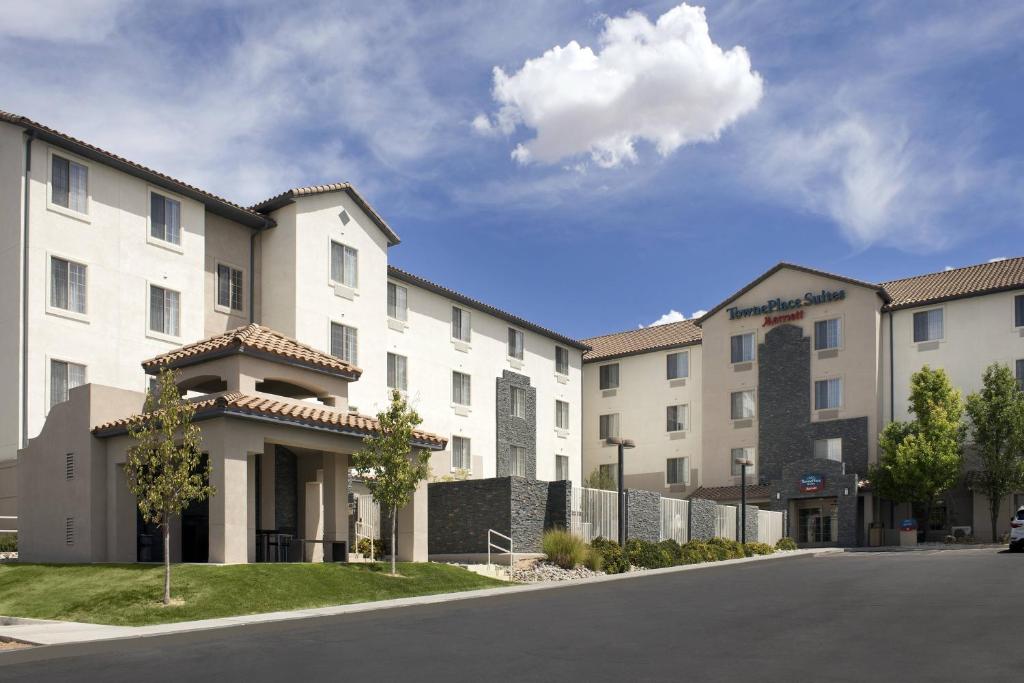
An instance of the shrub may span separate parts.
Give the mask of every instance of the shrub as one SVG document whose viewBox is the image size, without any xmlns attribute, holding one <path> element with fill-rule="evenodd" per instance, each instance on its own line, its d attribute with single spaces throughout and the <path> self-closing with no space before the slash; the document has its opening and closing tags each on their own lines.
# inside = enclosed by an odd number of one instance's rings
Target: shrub
<svg viewBox="0 0 1024 683">
<path fill-rule="evenodd" d="M 596 537 L 591 543 L 591 547 L 592 551 L 600 555 L 604 571 L 609 574 L 623 573 L 629 570 L 629 564 L 624 554 L 620 545 L 616 542 L 600 537 Z"/>
<path fill-rule="evenodd" d="M 717 558 L 707 541 L 701 540 L 694 540 L 689 542 L 681 547 L 681 564 L 694 564 L 715 561 Z"/>
<path fill-rule="evenodd" d="M 737 541 L 716 537 L 709 540 L 708 544 L 718 561 L 730 559 L 737 559 L 746 557 L 742 544 Z"/>
<path fill-rule="evenodd" d="M 745 544 L 744 550 L 747 557 L 750 557 L 756 555 L 766 555 L 773 554 L 776 550 L 770 545 L 765 543 L 755 542 Z"/>
<path fill-rule="evenodd" d="M 798 548 L 797 544 L 792 538 L 788 537 L 784 537 L 779 540 L 776 544 L 776 550 L 785 551 L 797 550 Z"/>
<path fill-rule="evenodd" d="M 682 559 L 682 547 L 679 543 L 672 539 L 667 539 L 660 542 L 658 546 L 669 558 L 671 565 L 677 565 L 681 563 Z"/>
<path fill-rule="evenodd" d="M 659 543 L 654 543 L 640 539 L 628 539 L 626 547 L 626 552 L 629 563 L 635 566 L 651 569 L 666 567 L 673 564 L 672 559 L 667 550 L 663 549 Z"/>
<path fill-rule="evenodd" d="M 17 545 L 17 535 L 10 534 L 8 535 L 0 535 L 0 552 L 15 552 L 18 550 Z"/>
<path fill-rule="evenodd" d="M 564 569 L 572 569 L 586 560 L 587 546 L 581 538 L 563 529 L 551 529 L 544 533 L 542 541 L 542 548 L 549 561 Z"/>
<path fill-rule="evenodd" d="M 603 557 L 600 552 L 591 547 L 587 547 L 584 557 L 583 564 L 587 569 L 594 572 L 598 572 L 602 571 L 603 565 Z"/>
<path fill-rule="evenodd" d="M 387 550 L 387 543 L 382 539 L 375 539 L 372 544 L 373 555 L 371 558 L 371 540 L 368 538 L 362 538 L 357 542 L 356 552 L 360 553 L 366 558 L 373 560 L 377 560 L 389 554 Z"/>
</svg>

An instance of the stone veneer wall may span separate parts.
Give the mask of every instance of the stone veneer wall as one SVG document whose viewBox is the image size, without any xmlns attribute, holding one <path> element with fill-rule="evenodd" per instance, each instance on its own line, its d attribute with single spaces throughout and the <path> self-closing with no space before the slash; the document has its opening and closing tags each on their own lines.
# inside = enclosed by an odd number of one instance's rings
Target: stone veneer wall
<svg viewBox="0 0 1024 683">
<path fill-rule="evenodd" d="M 639 539 L 654 542 L 660 541 L 661 527 L 661 495 L 655 492 L 631 489 L 626 491 L 627 519 L 627 539 Z"/>
<path fill-rule="evenodd" d="M 527 376 L 505 370 L 500 378 L 496 380 L 496 477 L 511 477 L 512 471 L 510 448 L 514 446 L 524 447 L 526 451 L 526 479 L 536 479 L 536 389 L 530 386 L 530 380 Z M 522 387 L 526 392 L 526 418 L 513 417 L 511 409 L 511 386 Z"/>
<path fill-rule="evenodd" d="M 836 498 L 838 523 L 837 544 L 844 547 L 856 546 L 857 539 L 857 474 L 847 474 L 843 463 L 820 459 L 811 459 L 793 462 L 784 467 L 781 479 L 773 482 L 773 486 L 781 495 L 781 499 L 774 506 L 780 510 L 788 510 L 790 501 L 800 499 Z M 805 493 L 800 491 L 800 480 L 803 475 L 812 473 L 824 477 L 824 488 L 821 492 Z"/>
<path fill-rule="evenodd" d="M 716 501 L 693 498 L 689 500 L 689 540 L 709 540 L 715 536 L 716 524 Z"/>
<path fill-rule="evenodd" d="M 758 541 L 758 515 L 759 507 L 752 505 L 746 505 L 746 541 L 749 543 Z M 742 528 L 742 507 L 737 503 L 737 540 L 741 540 L 742 536 L 741 532 Z"/>
<path fill-rule="evenodd" d="M 274 492 L 275 496 L 275 530 L 297 536 L 298 514 L 297 459 L 295 454 L 286 448 L 275 444 Z"/>
</svg>

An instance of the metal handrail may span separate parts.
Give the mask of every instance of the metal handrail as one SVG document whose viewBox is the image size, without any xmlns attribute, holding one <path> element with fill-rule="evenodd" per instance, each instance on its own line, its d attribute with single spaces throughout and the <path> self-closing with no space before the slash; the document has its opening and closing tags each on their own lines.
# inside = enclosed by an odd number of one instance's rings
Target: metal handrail
<svg viewBox="0 0 1024 683">
<path fill-rule="evenodd" d="M 13 533 L 15 534 L 19 532 L 16 528 L 14 529 L 0 529 L 0 533 Z M 0 516 L 0 520 L 13 520 L 17 521 L 18 516 Z"/>
<path fill-rule="evenodd" d="M 512 538 L 492 529 L 488 529 L 487 544 L 488 566 L 491 566 L 491 549 L 493 548 L 503 553 L 508 553 L 510 558 L 509 565 L 510 570 L 514 565 L 514 561 L 513 542 Z M 508 547 L 507 549 L 497 544 L 492 541 L 492 534 L 508 541 Z"/>
</svg>

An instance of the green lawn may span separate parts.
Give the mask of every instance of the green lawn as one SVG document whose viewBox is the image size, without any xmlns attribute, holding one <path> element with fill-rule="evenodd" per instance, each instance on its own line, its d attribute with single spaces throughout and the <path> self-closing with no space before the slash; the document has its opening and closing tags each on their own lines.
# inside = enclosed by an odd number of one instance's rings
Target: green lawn
<svg viewBox="0 0 1024 683">
<path fill-rule="evenodd" d="M 454 566 L 422 563 L 399 563 L 399 577 L 388 576 L 386 564 L 314 564 L 182 565 L 172 566 L 172 597 L 185 602 L 165 607 L 161 604 L 163 572 L 162 565 L 80 565 L 0 564 L 0 615 L 123 625 L 143 625 L 335 605 L 461 591 L 507 585 Z"/>
</svg>

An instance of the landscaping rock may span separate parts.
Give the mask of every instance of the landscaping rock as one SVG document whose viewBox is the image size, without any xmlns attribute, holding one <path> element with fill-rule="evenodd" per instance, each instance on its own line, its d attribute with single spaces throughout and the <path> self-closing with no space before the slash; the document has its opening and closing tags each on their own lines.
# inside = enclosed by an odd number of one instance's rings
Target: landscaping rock
<svg viewBox="0 0 1024 683">
<path fill-rule="evenodd" d="M 521 583 L 530 583 L 554 581 L 567 581 L 590 578 L 603 575 L 603 572 L 594 572 L 581 566 L 571 570 L 562 569 L 556 565 L 546 562 L 538 562 L 528 567 L 517 567 L 510 572 L 510 580 Z"/>
</svg>

